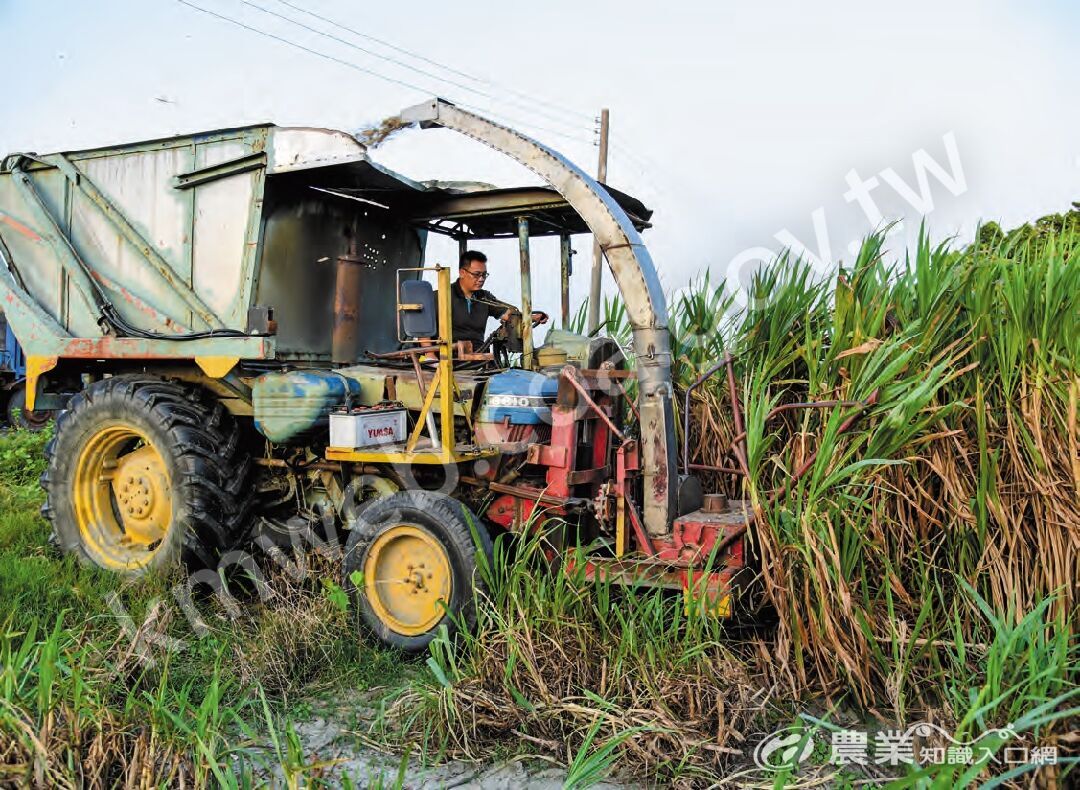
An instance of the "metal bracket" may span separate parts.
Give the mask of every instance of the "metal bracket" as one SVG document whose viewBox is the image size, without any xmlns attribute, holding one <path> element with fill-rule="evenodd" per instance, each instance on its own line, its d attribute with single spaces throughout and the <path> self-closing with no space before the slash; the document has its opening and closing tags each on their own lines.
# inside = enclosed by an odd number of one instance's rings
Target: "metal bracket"
<svg viewBox="0 0 1080 790">
<path fill-rule="evenodd" d="M 249 172 L 258 169 L 266 167 L 267 157 L 265 152 L 259 152 L 192 171 L 188 173 L 175 175 L 171 183 L 174 189 L 183 190 L 188 189 L 224 178 Z"/>
</svg>

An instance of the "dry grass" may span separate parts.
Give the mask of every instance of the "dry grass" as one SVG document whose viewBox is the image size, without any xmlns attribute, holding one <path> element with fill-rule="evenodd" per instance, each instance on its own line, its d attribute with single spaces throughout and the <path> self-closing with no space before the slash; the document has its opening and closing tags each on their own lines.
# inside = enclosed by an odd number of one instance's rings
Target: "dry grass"
<svg viewBox="0 0 1080 790">
<path fill-rule="evenodd" d="M 360 131 L 355 134 L 356 139 L 368 149 L 372 150 L 378 147 L 402 130 L 408 128 L 410 124 L 403 121 L 396 115 L 383 120 L 377 125 Z"/>
<path fill-rule="evenodd" d="M 126 715 L 124 701 L 131 704 L 140 693 L 130 682 L 128 642 L 118 638 L 107 644 L 93 642 L 86 633 L 80 639 L 59 626 L 48 633 L 7 634 L 0 657 L 3 663 L 2 682 L 6 694 L 0 702 L 0 784 L 19 786 L 74 788 L 143 787 L 192 785 L 201 774 L 188 750 L 160 730 L 160 722 Z"/>
<path fill-rule="evenodd" d="M 111 711 L 105 710 L 90 723 L 66 705 L 53 710 L 40 730 L 25 711 L 9 711 L 0 733 L 0 784 L 7 786 L 31 786 L 43 788 L 85 788 L 195 786 L 195 773 L 190 755 L 174 746 L 160 742 L 149 727 L 136 727 L 120 722 Z"/>
<path fill-rule="evenodd" d="M 658 591 L 636 593 L 585 580 L 581 572 L 552 576 L 540 564 L 535 543 L 511 552 L 508 542 L 498 541 L 491 588 L 498 590 L 483 608 L 480 625 L 463 655 L 441 643 L 428 663 L 444 683 L 414 687 L 395 700 L 385 720 L 392 732 L 416 738 L 418 733 L 453 756 L 481 759 L 495 742 L 516 741 L 520 747 L 570 764 L 584 740 L 617 744 L 611 758 L 642 775 L 710 776 L 742 757 L 749 734 L 758 733 L 776 704 L 766 676 L 754 670 L 754 655 L 768 650 L 760 640 L 724 641 L 718 624 L 685 614 L 681 597 Z"/>
<path fill-rule="evenodd" d="M 350 646 L 358 640 L 341 590 L 334 581 L 341 576 L 340 563 L 318 553 L 310 553 L 303 562 L 305 573 L 302 579 L 281 568 L 276 568 L 261 589 L 260 602 L 253 604 L 251 616 L 236 624 L 241 633 L 232 642 L 233 658 L 232 662 L 243 685 L 259 685 L 271 696 L 280 696 L 310 685 L 312 678 L 328 667 L 338 666 L 349 658 Z"/>
</svg>

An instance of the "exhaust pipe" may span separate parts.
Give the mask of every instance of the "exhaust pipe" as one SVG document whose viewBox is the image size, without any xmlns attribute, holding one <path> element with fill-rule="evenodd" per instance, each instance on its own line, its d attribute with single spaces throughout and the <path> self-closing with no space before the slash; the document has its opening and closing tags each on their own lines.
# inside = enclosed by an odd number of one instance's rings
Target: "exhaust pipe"
<svg viewBox="0 0 1080 790">
<path fill-rule="evenodd" d="M 356 254 L 356 239 L 355 231 L 350 236 L 349 251 L 337 258 L 333 304 L 332 342 L 331 357 L 333 362 L 339 363 L 354 364 L 359 360 L 362 352 L 359 320 L 362 276 L 364 265 L 363 259 Z"/>
</svg>

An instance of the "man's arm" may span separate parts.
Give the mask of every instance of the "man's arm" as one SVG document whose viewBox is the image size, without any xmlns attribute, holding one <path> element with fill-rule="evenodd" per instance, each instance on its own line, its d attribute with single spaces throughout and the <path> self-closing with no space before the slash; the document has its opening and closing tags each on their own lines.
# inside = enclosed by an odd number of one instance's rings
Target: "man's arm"
<svg viewBox="0 0 1080 790">
<path fill-rule="evenodd" d="M 500 299 L 489 291 L 485 290 L 479 290 L 473 294 L 472 298 L 474 302 L 478 302 L 486 305 L 494 309 L 488 312 L 493 316 L 498 317 L 503 321 L 510 312 L 518 308 Z M 498 313 L 499 308 L 504 312 Z"/>
<path fill-rule="evenodd" d="M 498 314 L 492 310 L 491 315 L 496 317 L 503 322 L 508 319 L 511 312 L 520 312 L 519 308 L 498 298 L 489 291 L 483 290 L 475 293 L 472 300 L 481 302 L 495 308 L 499 308 L 503 310 L 502 314 Z M 531 316 L 533 321 L 540 324 L 546 323 L 550 318 L 544 311 L 533 311 Z"/>
</svg>

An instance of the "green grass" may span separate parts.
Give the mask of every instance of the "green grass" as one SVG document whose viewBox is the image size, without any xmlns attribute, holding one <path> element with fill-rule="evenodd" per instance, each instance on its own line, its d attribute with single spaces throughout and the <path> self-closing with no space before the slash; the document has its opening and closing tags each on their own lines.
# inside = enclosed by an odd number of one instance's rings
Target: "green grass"
<svg viewBox="0 0 1080 790">
<path fill-rule="evenodd" d="M 42 501 L 38 483 L 45 434 L 10 432 L 0 436 L 0 602 L 0 783 L 36 780 L 46 785 L 77 786 L 96 776 L 106 785 L 144 776 L 153 783 L 244 786 L 275 765 L 290 785 L 319 776 L 321 766 L 306 759 L 288 719 L 306 713 L 304 701 L 326 692 L 358 691 L 391 683 L 411 671 L 396 654 L 364 645 L 331 593 L 316 580 L 306 586 L 273 580 L 275 596 L 268 604 L 246 606 L 243 618 L 230 622 L 210 603 L 199 603 L 200 612 L 211 627 L 205 638 L 197 638 L 180 615 L 169 592 L 177 577 L 142 579 L 134 583 L 57 555 L 48 545 L 48 528 L 38 512 Z M 181 651 L 165 650 L 161 641 L 148 640 L 152 663 L 140 662 L 117 611 L 127 612 L 133 630 L 140 627 L 157 602 L 162 635 L 183 641 Z M 114 595 L 124 608 L 109 603 Z"/>
<path fill-rule="evenodd" d="M 42 449 L 47 438 L 46 433 L 10 432 L 0 438 L 0 576 L 0 598 L 10 619 L 9 628 L 23 631 L 42 619 L 51 620 L 66 610 L 68 621 L 87 621 L 105 612 L 104 595 L 117 587 L 113 575 L 82 568 L 71 558 L 60 561 L 47 549 L 47 527 L 38 512 L 42 499 L 37 479 L 42 470 Z"/>
</svg>

